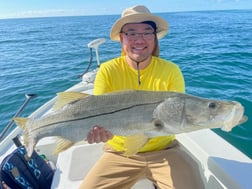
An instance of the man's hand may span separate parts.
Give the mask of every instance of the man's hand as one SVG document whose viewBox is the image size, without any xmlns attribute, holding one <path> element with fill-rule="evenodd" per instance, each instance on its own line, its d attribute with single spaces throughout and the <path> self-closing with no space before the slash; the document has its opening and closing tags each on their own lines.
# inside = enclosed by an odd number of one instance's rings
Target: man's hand
<svg viewBox="0 0 252 189">
<path fill-rule="evenodd" d="M 91 143 L 96 143 L 105 142 L 112 138 L 113 138 L 113 134 L 103 128 L 104 127 L 99 126 L 95 125 L 97 126 L 94 126 L 92 130 L 88 132 L 87 139 L 88 143 L 93 144 Z"/>
</svg>

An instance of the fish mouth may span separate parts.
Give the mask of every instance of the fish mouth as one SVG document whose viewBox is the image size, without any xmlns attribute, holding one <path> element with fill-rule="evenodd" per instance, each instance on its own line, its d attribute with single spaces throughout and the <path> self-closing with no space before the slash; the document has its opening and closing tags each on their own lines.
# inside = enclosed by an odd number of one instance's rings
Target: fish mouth
<svg viewBox="0 0 252 189">
<path fill-rule="evenodd" d="M 230 114 L 228 119 L 224 122 L 224 126 L 221 129 L 224 131 L 228 132 L 232 130 L 232 128 L 233 128 L 238 125 L 242 123 L 246 122 L 247 118 L 247 117 L 243 115 L 244 113 L 244 108 L 240 103 L 236 102 L 235 102 L 234 101 L 235 105 L 232 110 Z"/>
</svg>

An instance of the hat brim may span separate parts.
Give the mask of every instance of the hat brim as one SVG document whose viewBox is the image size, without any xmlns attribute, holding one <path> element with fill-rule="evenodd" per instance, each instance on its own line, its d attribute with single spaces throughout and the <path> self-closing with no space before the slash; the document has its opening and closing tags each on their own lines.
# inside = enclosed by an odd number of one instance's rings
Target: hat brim
<svg viewBox="0 0 252 189">
<path fill-rule="evenodd" d="M 141 13 L 139 14 L 129 15 L 124 17 L 117 20 L 112 27 L 110 34 L 110 36 L 111 40 L 116 41 L 120 41 L 119 33 L 121 32 L 121 29 L 125 24 L 130 23 L 140 23 L 146 21 L 152 21 L 155 23 L 156 23 L 157 28 L 156 33 L 157 31 L 157 38 L 160 39 L 164 37 L 168 31 L 168 25 L 167 21 L 160 17 L 152 14 Z"/>
</svg>

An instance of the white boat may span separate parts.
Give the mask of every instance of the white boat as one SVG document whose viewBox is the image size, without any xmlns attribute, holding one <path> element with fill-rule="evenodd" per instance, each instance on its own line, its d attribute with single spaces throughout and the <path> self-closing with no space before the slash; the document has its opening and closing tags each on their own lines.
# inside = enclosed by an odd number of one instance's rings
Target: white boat
<svg viewBox="0 0 252 189">
<path fill-rule="evenodd" d="M 252 189 L 252 160 L 244 154 L 211 130 L 206 129 L 185 134 L 179 134 L 176 137 L 180 144 L 181 149 L 185 151 L 198 162 L 205 184 L 205 188 L 210 189 Z M 36 151 L 40 154 L 45 154 L 49 160 L 53 162 L 56 166 L 56 170 L 54 176 L 51 188 L 54 189 L 64 189 L 69 188 L 73 189 L 77 188 L 82 180 L 102 153 L 102 143 L 98 144 L 88 144 L 83 141 L 83 143 L 76 145 L 67 150 L 56 155 L 53 152 L 55 145 L 55 137 L 48 137 L 39 141 L 36 147 Z M 16 148 L 12 140 L 15 136 L 19 135 L 22 142 L 22 132 L 20 128 L 17 127 L 0 142 L 0 161 L 1 161 Z M 96 69 L 84 74 L 81 82 L 68 89 L 67 91 L 75 91 L 84 92 L 89 94 L 93 94 L 93 83 L 98 67 Z M 54 103 L 56 98 L 53 98 L 30 115 L 30 117 L 40 117 L 49 112 Z M 133 189 L 151 189 L 155 187 L 153 185 L 148 179 L 138 181 L 134 186 Z M 88 44 L 89 48 L 95 48 L 96 52 L 97 65 L 99 66 L 98 46 L 106 40 L 102 39 L 97 39 Z"/>
</svg>

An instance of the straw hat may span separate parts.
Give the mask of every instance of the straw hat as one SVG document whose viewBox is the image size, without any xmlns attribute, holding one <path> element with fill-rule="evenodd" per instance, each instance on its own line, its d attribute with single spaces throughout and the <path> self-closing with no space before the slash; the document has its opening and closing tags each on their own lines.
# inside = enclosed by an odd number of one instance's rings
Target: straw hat
<svg viewBox="0 0 252 189">
<path fill-rule="evenodd" d="M 165 36 L 168 30 L 168 25 L 167 21 L 160 17 L 152 14 L 149 10 L 149 9 L 144 6 L 140 5 L 138 5 L 136 6 L 130 7 L 126 9 L 122 12 L 121 18 L 120 18 L 116 21 L 112 27 L 110 34 L 110 36 L 111 40 L 118 41 L 120 41 L 119 32 L 120 34 L 121 29 L 125 24 L 130 23 L 140 23 L 146 21 L 152 21 L 156 24 L 157 28 L 157 31 L 156 29 L 158 39 L 160 39 Z"/>
</svg>

